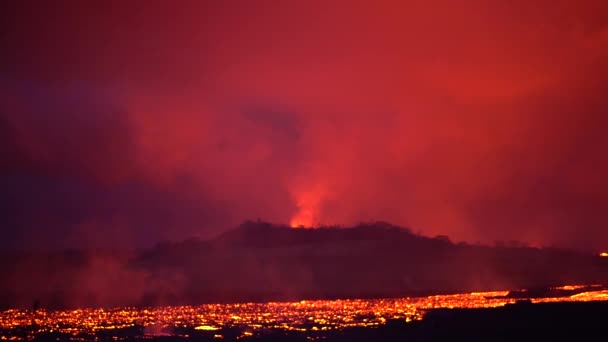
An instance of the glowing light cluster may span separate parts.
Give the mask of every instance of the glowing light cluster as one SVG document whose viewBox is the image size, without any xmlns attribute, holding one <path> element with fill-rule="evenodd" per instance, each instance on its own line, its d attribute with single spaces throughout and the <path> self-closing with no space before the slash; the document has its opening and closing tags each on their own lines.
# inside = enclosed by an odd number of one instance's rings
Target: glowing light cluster
<svg viewBox="0 0 608 342">
<path fill-rule="evenodd" d="M 0 340 L 20 340 L 33 339 L 41 334 L 58 333 L 70 336 L 70 340 L 86 340 L 103 332 L 104 336 L 111 335 L 119 339 L 127 329 L 137 335 L 169 335 L 187 337 L 191 334 L 202 333 L 217 338 L 223 338 L 223 329 L 238 328 L 242 337 L 255 336 L 271 330 L 307 332 L 313 334 L 326 331 L 354 327 L 371 327 L 383 325 L 390 319 L 410 321 L 422 319 L 426 310 L 440 308 L 488 308 L 497 307 L 516 302 L 517 298 L 507 298 L 508 291 L 497 291 L 409 298 L 333 300 L 323 300 L 292 302 L 248 303 L 232 304 L 212 304 L 197 306 L 177 306 L 140 309 L 133 308 L 103 309 L 82 309 L 67 311 L 53 311 L 7 310 L 0 313 Z M 549 302 L 586 301 L 608 300 L 608 291 L 603 287 L 597 287 L 598 290 L 583 292 L 568 297 L 542 298 L 531 299 L 532 303 Z M 565 286 L 555 289 L 577 289 L 581 286 Z"/>
</svg>

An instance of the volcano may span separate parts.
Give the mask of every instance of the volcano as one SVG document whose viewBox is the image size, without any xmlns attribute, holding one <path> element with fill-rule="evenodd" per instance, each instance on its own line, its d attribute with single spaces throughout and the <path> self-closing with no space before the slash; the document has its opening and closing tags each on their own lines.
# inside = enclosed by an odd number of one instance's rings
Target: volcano
<svg viewBox="0 0 608 342">
<path fill-rule="evenodd" d="M 365 298 L 411 296 L 446 293 L 549 287 L 570 284 L 608 284 L 608 260 L 599 256 L 552 248 L 538 248 L 519 245 L 489 246 L 454 243 L 446 236 L 429 237 L 416 234 L 409 229 L 382 222 L 365 223 L 352 227 L 318 227 L 314 229 L 294 229 L 287 225 L 249 221 L 210 240 L 191 239 L 180 242 L 166 242 L 135 253 L 121 255 L 88 251 L 74 251 L 43 255 L 3 256 L 3 265 L 6 276 L 0 289 L 1 305 L 10 307 L 27 305 L 34 298 L 59 306 L 155 305 L 344 298 Z M 25 282 L 29 286 L 11 287 Z"/>
</svg>

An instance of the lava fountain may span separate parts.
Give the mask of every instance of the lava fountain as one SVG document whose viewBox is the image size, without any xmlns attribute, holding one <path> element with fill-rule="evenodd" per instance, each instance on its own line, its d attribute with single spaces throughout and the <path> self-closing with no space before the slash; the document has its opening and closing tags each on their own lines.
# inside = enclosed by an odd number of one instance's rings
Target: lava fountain
<svg viewBox="0 0 608 342">
<path fill-rule="evenodd" d="M 312 228 L 319 225 L 320 219 L 320 211 L 321 203 L 325 193 L 322 188 L 316 187 L 311 190 L 303 191 L 296 194 L 296 202 L 298 210 L 290 221 L 290 226 L 293 228 Z"/>
</svg>

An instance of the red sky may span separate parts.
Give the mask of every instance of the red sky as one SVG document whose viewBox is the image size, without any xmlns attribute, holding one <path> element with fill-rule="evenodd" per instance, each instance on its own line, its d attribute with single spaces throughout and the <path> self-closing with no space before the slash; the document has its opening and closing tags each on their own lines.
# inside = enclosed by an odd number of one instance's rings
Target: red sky
<svg viewBox="0 0 608 342">
<path fill-rule="evenodd" d="M 535 245 L 557 245 L 596 250 L 608 247 L 608 163 L 606 138 L 608 101 L 608 3 L 604 1 L 175 1 L 148 1 L 93 1 L 21 2 L 1 10 L 0 105 L 0 151 L 6 156 L 0 164 L 1 207 L 6 246 L 39 246 L 48 236 L 61 236 L 60 244 L 117 243 L 144 245 L 165 239 L 181 239 L 192 235 L 211 236 L 246 219 L 346 225 L 362 221 L 384 220 L 430 235 L 440 234 L 467 241 L 521 240 Z"/>
</svg>

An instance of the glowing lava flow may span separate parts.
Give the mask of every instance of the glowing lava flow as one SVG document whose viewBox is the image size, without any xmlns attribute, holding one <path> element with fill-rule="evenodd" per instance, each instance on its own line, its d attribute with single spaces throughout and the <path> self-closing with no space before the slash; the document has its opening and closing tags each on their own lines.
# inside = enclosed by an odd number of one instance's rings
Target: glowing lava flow
<svg viewBox="0 0 608 342">
<path fill-rule="evenodd" d="M 140 308 L 127 307 L 110 309 L 96 308 L 86 308 L 71 310 L 10 310 L 0 311 L 0 340 L 35 340 L 39 337 L 45 339 L 50 336 L 56 336 L 58 340 L 82 341 L 95 340 L 149 340 L 159 336 L 175 336 L 177 341 L 192 337 L 197 338 L 224 338 L 223 333 L 238 331 L 237 339 L 265 334 L 270 331 L 297 332 L 315 334 L 321 331 L 338 330 L 356 327 L 376 327 L 386 324 L 388 320 L 399 320 L 408 321 L 424 319 L 425 312 L 432 309 L 470 308 L 494 308 L 516 303 L 518 299 L 508 297 L 509 291 L 494 291 L 421 297 L 370 299 L 308 300 L 289 302 L 207 304 L 196 306 L 175 306 Z M 560 290 L 586 289 L 590 290 L 566 297 L 531 298 L 531 303 L 563 302 L 608 301 L 608 290 L 600 285 L 572 285 L 553 289 Z"/>
</svg>

